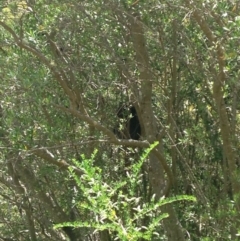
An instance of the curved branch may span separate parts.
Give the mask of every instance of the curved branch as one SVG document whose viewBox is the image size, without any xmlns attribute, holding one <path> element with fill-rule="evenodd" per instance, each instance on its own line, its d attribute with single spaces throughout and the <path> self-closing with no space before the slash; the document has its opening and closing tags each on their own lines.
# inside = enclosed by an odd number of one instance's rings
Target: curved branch
<svg viewBox="0 0 240 241">
<path fill-rule="evenodd" d="M 60 68 L 60 72 L 59 69 L 59 65 L 57 68 L 54 63 L 47 58 L 38 50 L 32 46 L 30 46 L 23 40 L 17 36 L 17 35 L 12 28 L 5 24 L 4 22 L 0 21 L 0 26 L 2 26 L 5 30 L 11 34 L 14 39 L 16 43 L 19 47 L 24 49 L 31 53 L 35 56 L 40 59 L 42 63 L 46 65 L 52 72 L 54 76 L 59 83 L 63 89 L 64 91 L 71 100 L 74 101 L 75 99 L 74 95 L 72 91 L 67 84 L 67 78 L 64 72 Z"/>
<path fill-rule="evenodd" d="M 78 175 L 82 175 L 84 173 L 81 170 L 71 166 L 67 162 L 63 160 L 59 161 L 54 158 L 53 154 L 48 151 L 47 149 L 43 148 L 39 149 L 34 149 L 30 151 L 30 152 L 43 159 L 49 163 L 57 166 L 61 169 L 66 170 L 68 170 L 70 166 L 72 167 L 74 172 Z"/>
</svg>

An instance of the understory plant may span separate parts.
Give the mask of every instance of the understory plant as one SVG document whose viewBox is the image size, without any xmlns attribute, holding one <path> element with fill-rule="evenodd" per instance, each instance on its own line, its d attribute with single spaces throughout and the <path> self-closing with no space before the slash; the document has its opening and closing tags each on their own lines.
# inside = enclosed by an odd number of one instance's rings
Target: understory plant
<svg viewBox="0 0 240 241">
<path fill-rule="evenodd" d="M 70 174 L 75 180 L 83 198 L 75 204 L 81 212 L 88 212 L 89 214 L 87 220 L 72 222 L 67 222 L 55 225 L 54 228 L 69 227 L 73 227 L 77 228 L 82 227 L 89 228 L 93 228 L 97 231 L 107 230 L 110 234 L 114 234 L 117 239 L 124 241 L 136 241 L 142 239 L 147 240 L 151 240 L 154 235 L 158 236 L 158 231 L 162 220 L 168 217 L 168 213 L 162 213 L 159 208 L 170 203 L 183 200 L 195 201 L 195 197 L 183 195 L 169 198 L 161 198 L 160 200 L 156 200 L 155 195 L 152 195 L 148 201 L 143 201 L 143 197 L 139 196 L 136 190 L 142 181 L 142 166 L 150 152 L 158 143 L 156 142 L 147 149 L 145 151 L 137 162 L 131 165 L 130 170 L 126 172 L 126 176 L 120 181 L 106 181 L 101 169 L 100 167 L 94 166 L 94 160 L 98 151 L 96 149 L 89 160 L 83 154 L 81 162 L 74 160 L 76 166 L 84 173 L 80 176 L 75 173 L 75 168 L 71 167 L 69 169 Z M 143 220 L 148 220 L 146 227 Z"/>
</svg>

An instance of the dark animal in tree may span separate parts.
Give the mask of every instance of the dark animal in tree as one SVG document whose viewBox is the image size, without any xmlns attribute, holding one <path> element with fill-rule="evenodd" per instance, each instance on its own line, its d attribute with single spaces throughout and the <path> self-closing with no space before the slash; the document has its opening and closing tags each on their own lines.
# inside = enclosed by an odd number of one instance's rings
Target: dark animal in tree
<svg viewBox="0 0 240 241">
<path fill-rule="evenodd" d="M 119 138 L 124 139 L 128 139 L 139 140 L 141 135 L 141 128 L 139 120 L 136 109 L 133 105 L 129 105 L 125 104 L 123 105 L 121 105 L 117 112 L 117 115 L 120 120 L 121 118 L 121 124 L 118 126 L 119 127 L 114 129 L 114 132 Z"/>
</svg>

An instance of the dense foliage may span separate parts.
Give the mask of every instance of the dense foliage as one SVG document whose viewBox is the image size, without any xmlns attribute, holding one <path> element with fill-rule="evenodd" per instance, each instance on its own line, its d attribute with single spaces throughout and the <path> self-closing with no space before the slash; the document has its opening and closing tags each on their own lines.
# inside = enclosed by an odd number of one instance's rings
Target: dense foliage
<svg viewBox="0 0 240 241">
<path fill-rule="evenodd" d="M 240 7 L 237 0 L 191 1 L 187 0 L 167 1 L 152 0 L 148 1 L 107 0 L 99 1 L 2 0 L 0 7 L 0 76 L 1 80 L 0 97 L 0 164 L 1 168 L 0 183 L 0 240 L 85 240 L 108 241 L 116 239 L 128 240 L 237 240 L 240 228 L 239 220 L 240 200 L 240 159 L 240 92 L 239 67 Z M 145 159 L 144 152 L 154 143 L 158 143 Z M 181 199 L 193 200 L 183 195 L 194 195 L 198 202 L 186 202 Z M 54 229 L 54 224 L 69 224 L 59 229 Z M 104 212 L 109 204 L 110 212 Z M 102 215 L 103 219 L 92 221 Z M 128 231 L 123 230 L 127 222 Z"/>
</svg>

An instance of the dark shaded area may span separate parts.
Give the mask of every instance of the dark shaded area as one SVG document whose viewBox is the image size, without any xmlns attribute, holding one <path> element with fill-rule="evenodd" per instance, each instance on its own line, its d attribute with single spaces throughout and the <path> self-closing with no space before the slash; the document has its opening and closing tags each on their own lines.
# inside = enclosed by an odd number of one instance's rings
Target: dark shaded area
<svg viewBox="0 0 240 241">
<path fill-rule="evenodd" d="M 63 227 L 62 229 L 67 235 L 69 239 L 69 241 L 81 241 L 81 239 L 79 236 L 78 238 L 74 231 L 74 228 L 72 227 Z"/>
<path fill-rule="evenodd" d="M 75 235 L 72 229 L 72 227 L 63 227 L 62 230 L 66 233 L 69 238 L 70 241 L 74 241 L 75 239 Z"/>
</svg>

